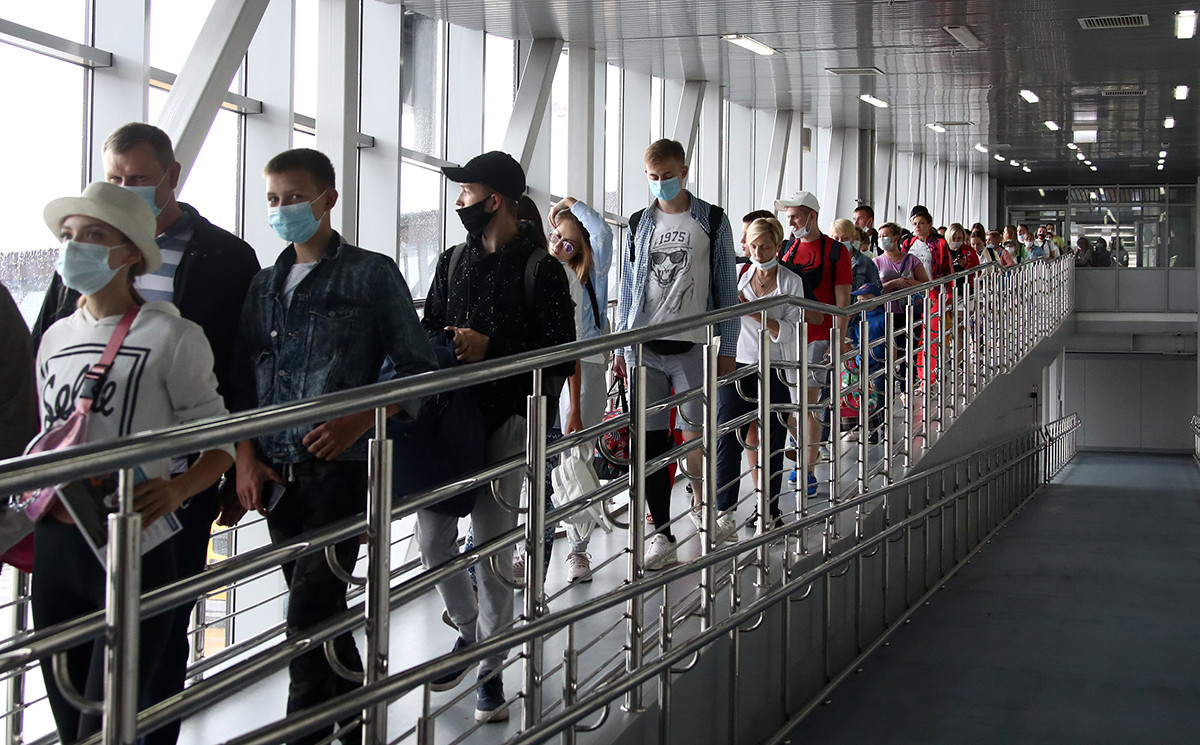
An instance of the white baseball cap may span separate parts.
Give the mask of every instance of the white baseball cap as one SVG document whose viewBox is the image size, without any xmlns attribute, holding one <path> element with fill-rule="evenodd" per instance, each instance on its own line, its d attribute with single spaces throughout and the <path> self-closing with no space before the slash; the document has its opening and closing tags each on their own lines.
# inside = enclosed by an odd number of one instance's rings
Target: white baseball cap
<svg viewBox="0 0 1200 745">
<path fill-rule="evenodd" d="M 149 206 L 141 197 L 129 190 L 105 181 L 96 181 L 87 186 L 80 196 L 59 198 L 51 201 L 44 208 L 43 216 L 46 224 L 56 236 L 60 233 L 63 221 L 69 216 L 80 215 L 103 221 L 122 233 L 142 252 L 146 263 L 146 273 L 152 272 L 162 266 L 162 254 L 156 242 L 156 219 Z"/>
<path fill-rule="evenodd" d="M 799 191 L 784 199 L 778 199 L 774 201 L 774 207 L 777 212 L 785 210 L 788 208 L 800 206 L 807 207 L 815 212 L 819 212 L 819 202 L 813 193 L 806 191 Z"/>
</svg>

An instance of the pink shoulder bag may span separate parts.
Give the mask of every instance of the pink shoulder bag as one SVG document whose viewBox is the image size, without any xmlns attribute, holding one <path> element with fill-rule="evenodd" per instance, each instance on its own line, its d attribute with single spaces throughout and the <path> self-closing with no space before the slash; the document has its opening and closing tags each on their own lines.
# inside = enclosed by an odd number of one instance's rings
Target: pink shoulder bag
<svg viewBox="0 0 1200 745">
<path fill-rule="evenodd" d="M 80 392 L 74 412 L 62 423 L 45 430 L 30 442 L 25 451 L 26 455 L 56 450 L 84 442 L 87 430 L 87 421 L 92 405 L 92 398 L 101 380 L 107 375 L 140 308 L 136 306 L 124 314 L 118 323 L 97 364 L 93 365 L 85 376 L 87 383 Z M 32 490 L 23 494 L 18 506 L 33 523 L 40 520 L 53 505 L 58 498 L 56 487 L 51 485 Z"/>
</svg>

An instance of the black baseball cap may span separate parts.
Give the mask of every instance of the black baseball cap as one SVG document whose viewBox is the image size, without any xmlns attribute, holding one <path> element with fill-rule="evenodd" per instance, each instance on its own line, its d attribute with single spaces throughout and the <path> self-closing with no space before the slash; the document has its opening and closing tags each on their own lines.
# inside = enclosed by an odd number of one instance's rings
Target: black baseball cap
<svg viewBox="0 0 1200 745">
<path fill-rule="evenodd" d="M 915 205 L 910 212 L 910 220 L 918 215 L 926 217 L 931 222 L 933 221 L 930 213 L 926 207 L 922 205 Z"/>
<path fill-rule="evenodd" d="M 441 169 L 445 176 L 456 183 L 482 183 L 509 199 L 518 200 L 526 191 L 526 177 L 522 166 L 510 155 L 500 151 L 489 151 L 473 158 L 461 167 L 445 167 Z"/>
</svg>

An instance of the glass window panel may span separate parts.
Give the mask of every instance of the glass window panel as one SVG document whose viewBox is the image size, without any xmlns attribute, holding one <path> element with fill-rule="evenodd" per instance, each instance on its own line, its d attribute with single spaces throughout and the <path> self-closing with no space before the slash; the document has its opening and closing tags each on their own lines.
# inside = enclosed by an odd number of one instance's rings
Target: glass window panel
<svg viewBox="0 0 1200 745">
<path fill-rule="evenodd" d="M 10 72 L 5 79 L 5 96 L 12 101 L 30 102 L 49 113 L 42 115 L 20 115 L 13 112 L 0 118 L 0 140 L 8 145 L 5 150 L 6 167 L 19 177 L 0 180 L 0 200 L 11 219 L 6 229 L 5 247 L 0 250 L 0 280 L 8 287 L 27 322 L 33 322 L 52 275 L 58 240 L 46 227 L 41 217 L 45 204 L 52 199 L 80 193 L 83 185 L 84 70 L 77 66 L 4 44 L 0 44 L 0 68 Z M 62 147 L 39 147 L 39 143 L 63 143 Z"/>
<path fill-rule="evenodd" d="M 651 142 L 663 138 L 663 80 L 656 76 L 651 76 L 651 95 L 650 100 L 651 122 Z"/>
<path fill-rule="evenodd" d="M 1168 212 L 1166 243 L 1167 265 L 1171 267 L 1196 267 L 1196 207 L 1192 205 L 1177 205 L 1173 203 Z M 1191 194 L 1194 200 L 1194 188 Z"/>
<path fill-rule="evenodd" d="M 92 4 L 90 0 L 36 0 L 25 2 L 17 0 L 9 0 L 0 11 L 0 15 L 6 20 L 80 43 L 86 43 L 86 34 L 88 14 Z"/>
<path fill-rule="evenodd" d="M 551 161 L 550 174 L 550 191 L 558 195 L 567 195 L 568 146 L 569 74 L 568 52 L 564 50 L 557 65 L 551 91 L 550 128 Z"/>
<path fill-rule="evenodd" d="M 151 66 L 175 73 L 180 72 L 187 57 L 197 40 L 199 33 L 213 6 L 215 0 L 192 0 L 186 3 L 175 0 L 155 0 L 151 3 L 150 16 L 149 60 Z"/>
<path fill-rule="evenodd" d="M 237 217 L 241 162 L 241 150 L 239 146 L 241 115 L 221 108 L 218 113 L 183 187 L 177 199 L 194 207 L 209 221 L 234 233 L 240 232 Z M 167 98 L 167 92 L 151 87 L 149 98 L 150 121 L 155 121 Z M 253 215 L 260 214 L 252 208 L 262 204 L 261 195 L 252 195 L 248 201 Z"/>
<path fill-rule="evenodd" d="M 293 148 L 305 148 L 316 149 L 316 135 L 304 130 L 296 129 L 293 133 Z"/>
<path fill-rule="evenodd" d="M 296 54 L 293 61 L 294 103 L 292 108 L 295 112 L 315 117 L 317 106 L 317 54 Z M 318 45 L 318 9 L 317 0 L 295 0 L 295 49 L 300 50 L 315 50 Z"/>
<path fill-rule="evenodd" d="M 620 213 L 620 172 L 622 141 L 621 132 L 622 70 L 612 64 L 606 66 L 605 122 L 604 153 L 605 162 L 604 181 L 605 188 L 604 209 L 613 213 Z"/>
<path fill-rule="evenodd" d="M 438 257 L 443 249 L 441 205 L 443 201 L 444 178 L 440 172 L 406 161 L 401 163 L 398 263 L 414 297 L 425 297 L 431 284 Z"/>
<path fill-rule="evenodd" d="M 442 153 L 443 125 L 443 89 L 442 80 L 444 72 L 443 27 L 440 21 L 413 13 L 404 13 L 403 18 L 403 36 L 402 45 L 404 60 L 401 82 L 402 112 L 402 145 L 407 148 L 440 157 Z"/>
<path fill-rule="evenodd" d="M 484 90 L 483 147 L 484 151 L 501 149 L 512 112 L 516 86 L 516 75 L 515 42 L 489 34 L 485 38 L 485 71 Z"/>
</svg>

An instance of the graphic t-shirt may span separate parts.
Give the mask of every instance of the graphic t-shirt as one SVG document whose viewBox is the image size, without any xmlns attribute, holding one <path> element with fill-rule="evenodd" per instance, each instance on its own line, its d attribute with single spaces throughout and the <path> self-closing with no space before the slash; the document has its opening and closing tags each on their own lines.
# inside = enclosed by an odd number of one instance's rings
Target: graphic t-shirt
<svg viewBox="0 0 1200 745">
<path fill-rule="evenodd" d="M 935 277 L 933 266 L 933 257 L 932 252 L 927 243 L 915 237 L 908 248 L 908 253 L 916 257 L 925 268 L 929 277 Z"/>
<path fill-rule="evenodd" d="M 706 232 L 690 213 L 669 214 L 657 209 L 654 213 L 655 226 L 650 248 L 648 280 L 641 307 L 637 310 L 634 326 L 638 328 L 672 321 L 682 317 L 702 313 L 707 309 L 710 280 L 710 241 Z M 664 339 L 694 342 L 704 342 L 707 337 L 706 329 L 700 329 L 664 336 Z"/>
</svg>

